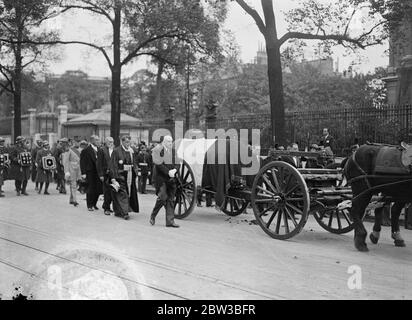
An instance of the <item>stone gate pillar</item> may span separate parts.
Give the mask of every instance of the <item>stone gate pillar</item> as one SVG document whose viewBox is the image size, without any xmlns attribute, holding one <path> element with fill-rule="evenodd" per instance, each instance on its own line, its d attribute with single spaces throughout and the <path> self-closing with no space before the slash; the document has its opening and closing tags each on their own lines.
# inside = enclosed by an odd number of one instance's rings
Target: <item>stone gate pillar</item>
<svg viewBox="0 0 412 320">
<path fill-rule="evenodd" d="M 30 108 L 32 109 L 28 109 L 29 115 L 28 124 L 29 122 L 29 136 L 33 138 L 36 132 L 36 109 L 34 108 Z"/>
<path fill-rule="evenodd" d="M 57 136 L 58 138 L 62 138 L 62 132 L 63 124 L 67 122 L 68 120 L 68 107 L 65 105 L 61 105 L 57 107 L 58 111 L 58 119 L 57 132 Z"/>
</svg>

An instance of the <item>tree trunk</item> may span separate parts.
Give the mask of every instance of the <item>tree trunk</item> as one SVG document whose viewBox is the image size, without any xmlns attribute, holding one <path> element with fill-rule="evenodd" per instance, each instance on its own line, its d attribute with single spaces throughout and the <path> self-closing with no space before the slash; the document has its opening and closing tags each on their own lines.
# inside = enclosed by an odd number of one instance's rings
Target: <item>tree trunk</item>
<svg viewBox="0 0 412 320">
<path fill-rule="evenodd" d="M 21 136 L 22 132 L 21 119 L 21 110 L 22 92 L 21 88 L 22 76 L 22 46 L 21 42 L 23 37 L 23 29 L 21 21 L 21 10 L 17 5 L 16 10 L 16 20 L 18 24 L 17 37 L 17 41 L 16 46 L 14 51 L 15 57 L 15 65 L 13 81 L 14 83 L 14 90 L 13 94 L 14 102 L 14 141 L 17 136 Z"/>
<path fill-rule="evenodd" d="M 276 42 L 268 38 L 266 41 L 268 60 L 268 68 L 269 90 L 271 113 L 271 121 L 273 142 L 284 146 L 286 142 L 285 131 L 285 115 L 284 102 L 283 79 L 281 60 L 280 49 Z"/>
<path fill-rule="evenodd" d="M 110 131 L 116 145 L 120 145 L 120 130 L 121 108 L 121 67 L 122 69 L 121 60 L 120 42 L 121 20 L 121 9 L 119 5 L 115 9 L 115 19 L 113 25 L 113 65 L 111 70 L 112 74 L 112 81 L 111 104 L 111 129 Z"/>
<path fill-rule="evenodd" d="M 280 47 L 278 39 L 274 9 L 272 0 L 261 0 L 263 10 L 265 18 L 265 32 L 264 36 L 265 38 L 268 61 L 268 71 L 269 89 L 271 112 L 271 120 L 273 143 L 285 144 L 285 116 L 284 103 L 283 80 Z"/>
<path fill-rule="evenodd" d="M 164 62 L 162 61 L 158 61 L 158 68 L 156 80 L 156 89 L 155 106 L 155 110 L 159 111 L 160 112 L 164 112 L 164 110 L 161 110 L 162 92 L 162 76 L 164 68 Z"/>
</svg>

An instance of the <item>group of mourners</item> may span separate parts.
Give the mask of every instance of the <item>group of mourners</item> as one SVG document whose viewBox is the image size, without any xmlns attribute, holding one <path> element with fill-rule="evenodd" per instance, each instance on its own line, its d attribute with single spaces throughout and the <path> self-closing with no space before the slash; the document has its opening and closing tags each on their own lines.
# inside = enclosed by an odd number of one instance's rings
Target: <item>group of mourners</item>
<svg viewBox="0 0 412 320">
<path fill-rule="evenodd" d="M 166 210 L 166 227 L 178 227 L 174 221 L 174 201 L 176 186 L 177 161 L 168 163 L 164 161 L 172 153 L 173 139 L 169 136 L 163 137 L 161 143 L 149 151 L 143 142 L 138 147 L 131 146 L 131 137 L 126 135 L 121 137 L 119 146 L 115 147 L 113 137 L 106 137 L 103 145 L 98 136 L 93 135 L 89 140 L 80 142 L 64 138 L 59 140 L 52 151 L 48 141 L 36 141 L 34 148 L 30 149 L 30 143 L 23 137 L 17 137 L 13 146 L 6 148 L 4 139 L 0 138 L 0 197 L 4 197 L 3 185 L 5 180 L 15 180 L 15 189 L 18 196 L 24 195 L 28 197 L 27 188 L 28 181 L 32 179 L 36 184 L 35 190 L 41 195 L 44 186 L 44 194 L 49 195 L 48 187 L 55 178 L 60 193 L 66 194 L 66 183 L 70 188 L 70 194 L 69 203 L 75 207 L 79 206 L 77 191 L 83 191 L 86 195 L 87 211 L 96 211 L 99 197 L 103 194 L 104 199 L 102 208 L 105 215 L 113 214 L 128 221 L 130 212 L 139 212 L 138 190 L 142 194 L 146 193 L 146 185 L 148 180 L 155 186 L 158 197 L 150 218 L 150 224 L 154 225 L 156 216 L 163 206 Z"/>
</svg>

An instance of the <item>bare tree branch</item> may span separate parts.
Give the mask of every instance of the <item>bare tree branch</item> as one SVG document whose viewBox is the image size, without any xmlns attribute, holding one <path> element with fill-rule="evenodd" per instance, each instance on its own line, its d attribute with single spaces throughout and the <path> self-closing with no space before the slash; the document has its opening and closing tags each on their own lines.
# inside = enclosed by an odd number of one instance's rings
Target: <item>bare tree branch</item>
<svg viewBox="0 0 412 320">
<path fill-rule="evenodd" d="M 241 6 L 243 10 L 249 14 L 255 21 L 261 33 L 264 34 L 266 29 L 265 25 L 262 19 L 256 10 L 252 8 L 243 0 L 236 0 L 237 3 Z"/>
<path fill-rule="evenodd" d="M 142 48 L 155 41 L 164 38 L 176 38 L 181 37 L 185 34 L 183 33 L 176 32 L 179 30 L 174 30 L 174 31 L 157 36 L 151 38 L 146 40 L 141 43 L 125 57 L 121 63 L 121 65 L 125 65 L 133 59 L 139 55 L 138 53 Z"/>
<path fill-rule="evenodd" d="M 7 85 L 4 85 L 4 84 L 0 82 L 0 89 L 1 87 L 0 93 L 0 97 L 4 92 L 8 92 L 12 94 L 14 93 L 14 90 L 13 90 L 9 88 L 10 84 L 8 82 Z"/>
<path fill-rule="evenodd" d="M 11 93 L 14 93 L 13 83 L 9 77 L 10 76 L 6 73 L 9 72 L 10 72 L 7 68 L 1 65 L 0 66 L 0 72 L 6 79 L 7 84 L 6 85 L 4 84 L 0 81 L 0 87 L 4 88 L 3 89 L 2 92 L 7 91 Z M 2 94 L 1 92 L 0 95 Z"/>
<path fill-rule="evenodd" d="M 314 40 L 332 40 L 336 41 L 341 44 L 341 43 L 346 42 L 351 43 L 357 46 L 362 49 L 364 49 L 371 44 L 363 44 L 362 42 L 362 38 L 354 39 L 346 35 L 335 34 L 334 36 L 333 34 L 327 35 L 318 35 L 299 32 L 287 32 L 283 37 L 279 39 L 279 44 L 281 45 L 285 43 L 287 41 L 291 39 Z"/>
<path fill-rule="evenodd" d="M 36 52 L 34 58 L 29 61 L 23 65 L 22 64 L 22 69 L 26 68 L 29 65 L 37 61 L 37 58 L 40 54 L 40 52 Z"/>
<path fill-rule="evenodd" d="M 21 43 L 37 45 L 53 45 L 64 44 L 62 45 L 76 44 L 88 46 L 100 51 L 104 56 L 108 63 L 111 69 L 112 67 L 112 63 L 104 47 L 99 46 L 91 43 L 80 41 L 63 41 L 59 40 L 47 41 L 42 41 L 23 40 Z M 17 41 L 0 38 L 0 42 L 2 41 L 7 42 L 13 44 L 20 43 Z"/>
<path fill-rule="evenodd" d="M 368 36 L 377 28 L 385 24 L 387 22 L 385 21 L 381 21 L 381 22 L 377 24 L 373 27 L 366 33 L 365 33 L 359 37 L 359 41 L 363 41 L 361 40 L 365 38 Z"/>
<path fill-rule="evenodd" d="M 110 14 L 91 2 L 86 0 L 81 1 L 89 5 L 62 5 L 61 7 L 63 8 L 62 13 L 66 12 L 72 9 L 78 9 L 85 10 L 104 16 L 113 24 L 114 20 L 110 15 Z"/>
<path fill-rule="evenodd" d="M 349 19 L 344 32 L 345 36 L 348 32 L 348 30 L 350 26 L 351 22 L 357 11 L 357 10 L 355 7 Z"/>
</svg>

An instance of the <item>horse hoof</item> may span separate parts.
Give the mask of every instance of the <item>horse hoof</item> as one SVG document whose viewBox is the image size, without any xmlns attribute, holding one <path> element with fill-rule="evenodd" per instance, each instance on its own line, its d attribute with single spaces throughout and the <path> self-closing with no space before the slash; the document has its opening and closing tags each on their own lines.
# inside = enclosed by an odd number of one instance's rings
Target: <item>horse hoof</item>
<svg viewBox="0 0 412 320">
<path fill-rule="evenodd" d="M 369 250 L 367 246 L 365 245 L 361 245 L 363 246 L 356 246 L 356 249 L 361 252 L 369 252 Z"/>
<path fill-rule="evenodd" d="M 375 237 L 372 232 L 369 237 L 371 241 L 373 244 L 377 244 L 379 240 L 379 238 Z"/>
<path fill-rule="evenodd" d="M 406 247 L 405 241 L 403 240 L 395 240 L 394 242 L 396 247 Z"/>
<path fill-rule="evenodd" d="M 368 252 L 369 250 L 365 242 L 363 241 L 359 242 L 355 241 L 355 247 L 358 251 L 363 252 Z"/>
</svg>

